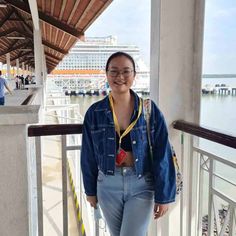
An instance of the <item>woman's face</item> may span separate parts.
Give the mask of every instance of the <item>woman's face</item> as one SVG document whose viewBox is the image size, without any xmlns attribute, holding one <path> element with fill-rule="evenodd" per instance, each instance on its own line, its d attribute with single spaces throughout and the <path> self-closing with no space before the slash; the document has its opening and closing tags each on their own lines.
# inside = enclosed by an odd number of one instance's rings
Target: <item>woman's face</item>
<svg viewBox="0 0 236 236">
<path fill-rule="evenodd" d="M 118 93 L 124 93 L 128 91 L 132 85 L 135 78 L 135 74 L 132 62 L 126 57 L 124 56 L 120 56 L 111 60 L 109 64 L 108 70 L 106 73 L 107 79 L 112 91 Z"/>
</svg>

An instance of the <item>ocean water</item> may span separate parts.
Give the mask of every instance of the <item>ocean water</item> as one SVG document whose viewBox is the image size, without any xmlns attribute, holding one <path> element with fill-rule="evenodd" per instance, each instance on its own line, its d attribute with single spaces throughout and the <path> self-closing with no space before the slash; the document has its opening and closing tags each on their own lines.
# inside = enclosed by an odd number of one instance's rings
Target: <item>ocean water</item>
<svg viewBox="0 0 236 236">
<path fill-rule="evenodd" d="M 201 125 L 214 130 L 223 133 L 236 137 L 236 96 L 230 95 L 202 95 L 201 102 Z M 236 149 L 231 148 L 209 141 L 201 139 L 200 142 L 200 147 L 204 149 L 225 159 L 236 163 Z M 214 177 L 214 187 L 228 197 L 235 201 L 236 201 L 236 187 L 228 182 L 221 179 L 222 178 Z M 215 173 L 232 182 L 236 185 L 236 169 L 227 165 L 225 165 L 219 162 L 216 162 L 214 170 Z M 202 196 L 205 201 L 203 201 L 202 210 L 202 216 L 206 216 L 208 209 L 209 185 L 208 173 L 204 171 L 203 183 Z M 210 84 L 212 87 L 216 84 L 224 84 L 232 88 L 236 88 L 236 78 L 223 78 L 219 79 L 202 79 L 202 85 Z M 215 200 L 218 204 L 218 210 L 222 209 L 222 206 L 227 206 L 228 204 L 218 197 L 215 197 Z"/>
</svg>

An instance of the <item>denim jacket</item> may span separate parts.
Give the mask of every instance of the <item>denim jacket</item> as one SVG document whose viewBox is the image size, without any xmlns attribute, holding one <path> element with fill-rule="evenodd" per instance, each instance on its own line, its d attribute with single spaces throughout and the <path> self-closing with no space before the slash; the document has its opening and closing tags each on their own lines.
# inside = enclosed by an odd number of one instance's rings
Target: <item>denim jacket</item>
<svg viewBox="0 0 236 236">
<path fill-rule="evenodd" d="M 134 127 L 130 132 L 133 155 L 135 159 L 135 169 L 138 178 L 142 178 L 145 173 L 153 173 L 155 196 L 155 202 L 158 203 L 163 204 L 175 201 L 176 186 L 175 179 L 175 169 L 172 157 L 171 147 L 169 142 L 167 129 L 163 115 L 154 103 L 154 102 L 151 103 L 152 109 L 150 120 L 150 127 L 151 141 L 153 149 L 153 162 L 149 155 L 149 148 L 147 136 L 147 129 L 143 111 Z M 100 170 L 106 175 L 114 175 L 115 171 L 116 143 L 116 133 L 112 113 L 109 102 L 108 96 L 102 100 L 95 103 L 89 108 L 85 115 L 83 127 L 81 158 L 81 164 L 84 186 L 86 195 L 91 196 L 96 196 L 97 190 L 97 182 L 98 170 Z M 137 116 L 138 112 L 139 98 L 137 94 L 130 90 L 135 98 L 134 111 L 131 119 L 131 123 Z"/>
</svg>

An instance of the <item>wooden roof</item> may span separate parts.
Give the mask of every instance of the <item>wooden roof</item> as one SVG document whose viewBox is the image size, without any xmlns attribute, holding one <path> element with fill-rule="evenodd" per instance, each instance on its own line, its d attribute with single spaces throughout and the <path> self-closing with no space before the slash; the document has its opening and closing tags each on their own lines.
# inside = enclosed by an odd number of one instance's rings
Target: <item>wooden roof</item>
<svg viewBox="0 0 236 236">
<path fill-rule="evenodd" d="M 85 31 L 113 0 L 37 0 L 38 10 L 42 35 L 42 45 L 43 43 L 48 72 L 51 72 L 67 53 L 79 38 L 83 38 Z M 0 7 L 0 62 L 6 64 L 6 53 L 10 53 L 11 57 L 11 65 L 15 66 L 17 57 L 20 62 L 24 62 L 30 66 L 34 67 L 34 54 L 33 25 L 28 0 L 0 0 L 0 6 L 7 4 L 7 7 Z M 11 39 L 8 37 L 22 37 L 22 39 Z"/>
</svg>

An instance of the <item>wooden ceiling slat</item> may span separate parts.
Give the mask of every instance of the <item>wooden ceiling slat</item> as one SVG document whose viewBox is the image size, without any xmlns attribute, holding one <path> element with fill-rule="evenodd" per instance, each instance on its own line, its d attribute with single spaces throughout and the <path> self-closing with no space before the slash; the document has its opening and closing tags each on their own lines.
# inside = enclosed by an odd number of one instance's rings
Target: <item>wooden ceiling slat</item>
<svg viewBox="0 0 236 236">
<path fill-rule="evenodd" d="M 62 4 L 62 0 L 56 0 L 56 2 L 53 15 L 55 18 L 59 18 L 61 6 Z"/>
<path fill-rule="evenodd" d="M 43 0 L 41 0 L 42 4 L 41 5 L 42 7 L 42 11 L 45 12 L 45 1 Z"/>
<path fill-rule="evenodd" d="M 89 3 L 90 0 L 82 0 L 84 1 L 80 1 L 75 12 L 73 17 L 72 18 L 71 23 L 76 29 L 76 26 L 75 26 L 83 13 L 86 8 L 86 7 Z"/>
<path fill-rule="evenodd" d="M 60 11 L 59 20 L 62 20 L 63 15 L 65 10 L 65 8 L 67 4 L 67 0 L 63 0 L 62 5 Z"/>
<path fill-rule="evenodd" d="M 55 1 L 56 0 L 51 0 L 51 4 L 50 15 L 54 15 Z"/>
<path fill-rule="evenodd" d="M 66 8 L 64 10 L 63 15 L 61 20 L 64 22 L 65 22 L 69 25 L 71 25 L 67 23 L 68 19 L 70 16 L 72 12 L 74 5 L 76 1 L 77 0 L 65 0 L 67 1 Z"/>
<path fill-rule="evenodd" d="M 65 35 L 64 31 L 61 38 L 60 36 L 60 40 L 59 47 L 63 47 L 63 44 L 62 46 L 64 39 Z"/>
<path fill-rule="evenodd" d="M 77 8 L 78 8 L 78 6 L 80 2 L 80 0 L 76 0 L 70 15 L 67 21 L 67 24 L 70 24 L 72 19 L 73 18 Z"/>
<path fill-rule="evenodd" d="M 44 2 L 46 3 L 45 6 L 45 11 L 43 11 L 47 14 L 50 14 L 50 8 L 51 10 L 50 3 L 51 1 L 48 0 Z"/>
<path fill-rule="evenodd" d="M 71 38 L 67 36 L 69 35 L 65 35 L 65 38 L 63 48 L 71 48 L 67 46 L 69 43 L 70 39 Z"/>
</svg>

